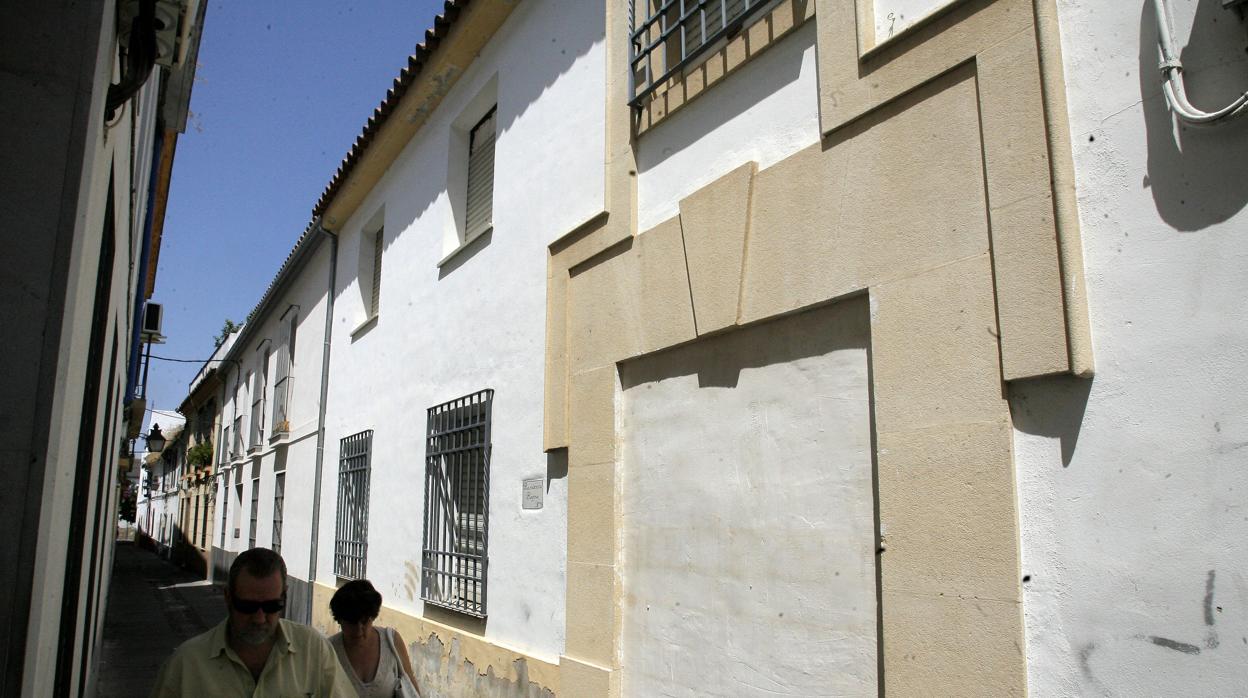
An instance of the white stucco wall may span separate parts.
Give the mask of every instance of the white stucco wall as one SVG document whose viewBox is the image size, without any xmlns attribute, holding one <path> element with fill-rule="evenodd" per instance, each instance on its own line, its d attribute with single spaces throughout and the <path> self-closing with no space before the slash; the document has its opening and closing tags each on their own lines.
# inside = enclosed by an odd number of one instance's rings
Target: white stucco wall
<svg viewBox="0 0 1248 698">
<path fill-rule="evenodd" d="M 644 231 L 677 214 L 680 200 L 746 162 L 756 161 L 761 170 L 819 140 L 814 21 L 810 21 L 639 137 L 637 143 L 638 180 L 637 185 L 638 229 Z"/>
<path fill-rule="evenodd" d="M 286 472 L 281 552 L 291 576 L 306 581 L 309 569 L 317 426 L 319 414 L 321 369 L 323 361 L 325 315 L 329 277 L 330 245 L 326 239 L 306 260 L 299 273 L 280 292 L 264 314 L 254 318 L 245 333 L 246 344 L 231 351 L 231 358 L 240 363 L 223 363 L 222 420 L 233 429 L 235 416 L 244 414 L 244 446 L 249 448 L 253 397 L 249 385 L 238 391 L 238 381 L 245 381 L 247 373 L 261 370 L 264 345 L 271 351 L 264 397 L 264 439 L 258 451 L 231 464 L 215 482 L 218 509 L 214 512 L 212 545 L 233 553 L 247 549 L 250 536 L 251 495 L 259 477 L 259 496 L 255 537 L 257 546 L 272 546 L 275 472 Z M 298 307 L 288 406 L 290 436 L 279 445 L 271 441 L 274 391 L 276 386 L 277 355 L 282 317 L 292 305 Z M 225 513 L 225 538 L 222 547 L 221 520 Z M 241 499 L 234 483 L 242 483 Z M 236 404 L 236 395 L 242 395 L 243 405 Z M 228 499 L 226 512 L 218 507 Z"/>
<path fill-rule="evenodd" d="M 623 693 L 630 696 L 877 695 L 875 539 L 867 352 L 869 333 L 865 300 L 860 299 L 735 332 L 621 365 L 623 584 Z"/>
<path fill-rule="evenodd" d="M 486 639 L 555 662 L 563 648 L 566 527 L 566 467 L 543 452 L 542 437 L 547 245 L 604 208 L 604 108 L 603 5 L 575 0 L 521 3 L 342 229 L 333 340 L 318 580 L 332 585 L 339 439 L 366 429 L 373 429 L 367 574 L 390 606 L 418 617 L 425 612 L 420 590 L 426 411 L 431 407 L 485 388 L 494 388 L 490 485 L 488 608 L 483 630 Z M 498 91 L 493 231 L 438 268 L 454 214 L 447 187 L 453 130 L 490 88 Z M 385 223 L 379 317 L 366 323 L 358 277 L 361 234 L 375 231 L 375 223 Z M 521 509 L 522 480 L 548 477 L 542 510 Z M 453 622 L 481 631 L 466 617 Z"/>
<path fill-rule="evenodd" d="M 1097 372 L 1094 381 L 1040 380 L 1010 387 L 1015 422 L 1030 689 L 1031 695 L 1242 695 L 1248 676 L 1248 466 L 1248 303 L 1247 177 L 1248 121 L 1213 129 L 1175 127 L 1159 89 L 1152 4 L 1107 0 L 1065 0 L 1058 3 Z M 1170 0 L 1191 99 L 1200 107 L 1220 107 L 1248 87 L 1243 24 L 1215 0 Z"/>
</svg>

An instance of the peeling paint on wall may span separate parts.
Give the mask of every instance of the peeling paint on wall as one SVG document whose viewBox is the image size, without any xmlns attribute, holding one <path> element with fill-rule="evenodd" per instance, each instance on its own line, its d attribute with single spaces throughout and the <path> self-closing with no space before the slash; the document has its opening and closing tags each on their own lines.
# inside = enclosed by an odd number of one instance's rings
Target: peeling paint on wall
<svg viewBox="0 0 1248 698">
<path fill-rule="evenodd" d="M 528 662 L 522 658 L 513 661 L 516 680 L 496 675 L 493 665 L 488 667 L 482 672 L 471 661 L 464 659 L 457 639 L 452 639 L 449 649 L 435 633 L 430 633 L 427 638 L 409 644 L 409 652 L 422 695 L 426 698 L 457 698 L 461 696 L 471 696 L 483 698 L 553 698 L 555 694 L 552 690 L 529 680 Z"/>
</svg>

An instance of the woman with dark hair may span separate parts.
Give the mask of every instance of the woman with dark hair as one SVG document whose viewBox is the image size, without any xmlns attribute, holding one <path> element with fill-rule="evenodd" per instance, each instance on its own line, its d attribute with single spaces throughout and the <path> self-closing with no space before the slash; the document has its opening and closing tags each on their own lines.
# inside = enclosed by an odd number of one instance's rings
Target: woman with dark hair
<svg viewBox="0 0 1248 698">
<path fill-rule="evenodd" d="M 374 627 L 373 623 L 380 611 L 382 597 L 368 580 L 354 580 L 340 587 L 330 601 L 331 613 L 342 630 L 329 638 L 347 675 L 362 698 L 402 696 L 399 690 L 403 678 L 409 681 L 414 690 L 416 683 L 406 645 L 399 633 L 392 628 Z"/>
</svg>

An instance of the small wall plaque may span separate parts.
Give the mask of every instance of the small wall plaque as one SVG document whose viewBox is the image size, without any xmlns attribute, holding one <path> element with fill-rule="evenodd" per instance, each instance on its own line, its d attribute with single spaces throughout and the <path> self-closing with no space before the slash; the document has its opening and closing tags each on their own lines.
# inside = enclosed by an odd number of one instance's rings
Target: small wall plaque
<svg viewBox="0 0 1248 698">
<path fill-rule="evenodd" d="M 522 509 L 543 509 L 544 478 L 535 478 L 523 480 L 523 488 Z"/>
</svg>

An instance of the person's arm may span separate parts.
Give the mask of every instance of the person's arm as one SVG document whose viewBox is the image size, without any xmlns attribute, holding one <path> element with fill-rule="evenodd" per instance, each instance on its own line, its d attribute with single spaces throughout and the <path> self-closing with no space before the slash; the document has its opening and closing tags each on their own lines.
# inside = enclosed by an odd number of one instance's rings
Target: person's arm
<svg viewBox="0 0 1248 698">
<path fill-rule="evenodd" d="M 406 643 L 398 632 L 392 628 L 393 637 L 393 641 L 404 671 L 417 689 L 418 694 L 422 693 L 416 680 L 414 672 L 412 668 Z"/>
</svg>

